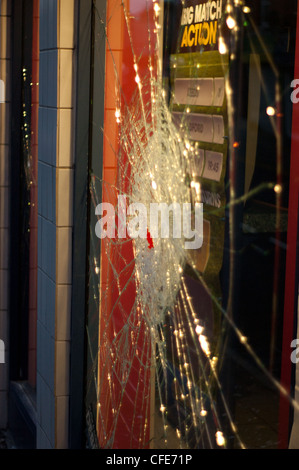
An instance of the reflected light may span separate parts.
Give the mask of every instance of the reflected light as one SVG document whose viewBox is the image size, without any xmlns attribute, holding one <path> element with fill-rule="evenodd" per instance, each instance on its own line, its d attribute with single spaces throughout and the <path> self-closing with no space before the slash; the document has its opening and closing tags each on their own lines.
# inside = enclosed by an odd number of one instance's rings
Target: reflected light
<svg viewBox="0 0 299 470">
<path fill-rule="evenodd" d="M 228 51 L 227 45 L 226 44 L 223 38 L 223 37 L 220 36 L 219 38 L 218 49 L 220 54 L 222 54 L 222 55 L 227 53 Z"/>
<path fill-rule="evenodd" d="M 267 115 L 269 116 L 273 116 L 277 113 L 276 112 L 274 108 L 275 107 L 269 106 L 268 106 L 266 110 Z"/>
<path fill-rule="evenodd" d="M 231 29 L 235 28 L 236 24 L 236 23 L 235 19 L 232 16 L 228 16 L 226 22 L 229 29 Z"/>
<path fill-rule="evenodd" d="M 280 194 L 282 191 L 282 186 L 280 184 L 276 184 L 274 188 L 274 191 L 278 194 Z"/>
<path fill-rule="evenodd" d="M 216 441 L 218 446 L 223 447 L 225 444 L 225 440 L 222 432 L 220 431 L 219 430 L 216 434 Z"/>
</svg>

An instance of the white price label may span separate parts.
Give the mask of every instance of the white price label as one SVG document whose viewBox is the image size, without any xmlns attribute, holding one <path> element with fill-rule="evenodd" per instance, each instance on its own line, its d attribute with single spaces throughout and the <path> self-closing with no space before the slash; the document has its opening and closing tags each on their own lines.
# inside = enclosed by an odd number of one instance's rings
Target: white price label
<svg viewBox="0 0 299 470">
<path fill-rule="evenodd" d="M 214 128 L 213 123 L 213 116 L 209 115 L 202 114 L 180 113 L 173 113 L 174 122 L 181 130 L 187 132 L 189 138 L 195 141 L 199 141 L 204 142 L 213 143 Z"/>
<path fill-rule="evenodd" d="M 215 106 L 219 106 L 221 107 L 223 105 L 225 93 L 225 84 L 224 77 L 216 77 L 218 78 L 214 78 L 214 98 L 213 105 Z"/>
<path fill-rule="evenodd" d="M 223 144 L 224 142 L 224 121 L 223 116 L 218 116 L 214 115 L 213 117 L 213 121 L 214 133 L 213 142 L 219 144 Z"/>
<path fill-rule="evenodd" d="M 205 166 L 204 170 L 203 177 L 211 180 L 219 182 L 221 177 L 222 170 L 223 164 L 223 154 L 218 152 L 209 151 L 205 151 Z"/>
<path fill-rule="evenodd" d="M 174 87 L 174 99 L 176 104 L 184 104 L 198 106 L 212 106 L 214 98 L 214 85 L 213 78 L 198 78 L 194 79 L 184 78 L 179 78 L 175 80 Z"/>
</svg>

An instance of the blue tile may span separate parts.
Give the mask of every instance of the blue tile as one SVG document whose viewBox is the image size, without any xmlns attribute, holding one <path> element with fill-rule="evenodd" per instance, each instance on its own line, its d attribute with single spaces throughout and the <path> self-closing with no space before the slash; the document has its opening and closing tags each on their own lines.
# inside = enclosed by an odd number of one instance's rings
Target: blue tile
<svg viewBox="0 0 299 470">
<path fill-rule="evenodd" d="M 40 317 L 42 306 L 42 276 L 43 274 L 40 268 L 38 269 L 37 282 L 37 314 L 38 318 Z"/>
<path fill-rule="evenodd" d="M 55 431 L 53 428 L 53 421 L 52 417 L 55 416 L 55 398 L 50 388 L 45 380 L 41 379 L 41 394 L 40 415 L 40 419 L 41 417 L 40 424 L 42 429 L 47 437 L 51 443 L 51 446 L 54 442 L 52 441 L 55 440 Z"/>
<path fill-rule="evenodd" d="M 41 245 L 42 237 L 42 226 L 43 220 L 41 216 L 39 214 L 38 216 L 38 267 L 41 268 L 42 264 L 41 265 L 42 261 Z"/>
<path fill-rule="evenodd" d="M 47 219 L 50 221 L 52 220 L 53 210 L 53 204 L 54 206 L 53 200 L 53 196 L 52 192 L 53 188 L 53 181 L 52 183 L 53 175 L 53 170 L 52 166 L 48 165 L 47 164 L 46 177 L 46 188 L 45 196 L 46 214 Z"/>
<path fill-rule="evenodd" d="M 36 404 L 37 418 L 37 422 L 40 423 L 41 419 L 41 400 L 42 390 L 41 381 L 42 379 L 39 373 L 37 371 L 36 380 Z M 39 424 L 36 425 L 39 426 Z"/>
<path fill-rule="evenodd" d="M 44 380 L 48 385 L 49 390 L 54 391 L 54 386 L 55 382 L 54 378 L 55 362 L 55 341 L 45 326 L 38 320 L 37 329 L 37 345 L 39 352 L 37 360 L 37 366 L 38 372 Z"/>
<path fill-rule="evenodd" d="M 41 161 L 42 159 L 43 154 L 44 136 L 44 109 L 43 107 L 39 107 L 38 118 L 38 135 L 39 139 L 38 146 L 38 161 Z"/>
<path fill-rule="evenodd" d="M 57 107 L 57 79 L 58 57 L 58 50 L 56 49 L 48 52 L 48 93 L 47 102 L 49 107 Z"/>
<path fill-rule="evenodd" d="M 40 0 L 40 50 L 47 50 L 57 48 L 57 0 Z"/>
<path fill-rule="evenodd" d="M 47 26 L 48 16 L 47 12 L 48 4 L 48 0 L 40 0 L 40 39 L 39 37 L 40 43 L 40 50 L 42 50 L 46 49 L 47 45 L 47 32 L 48 30 Z"/>
<path fill-rule="evenodd" d="M 40 52 L 40 78 L 39 82 L 40 92 L 40 106 L 50 108 L 57 108 L 57 75 L 58 53 L 57 49 L 53 50 Z"/>
<path fill-rule="evenodd" d="M 42 375 L 43 367 L 43 361 L 44 363 L 43 356 L 44 352 L 43 341 L 42 329 L 44 328 L 39 318 L 38 317 L 37 326 L 37 352 L 38 350 L 37 358 L 37 370 L 38 374 Z"/>
<path fill-rule="evenodd" d="M 39 126 L 39 160 L 49 165 L 56 166 L 57 136 L 57 108 L 50 108 L 40 107 Z"/>
<path fill-rule="evenodd" d="M 46 312 L 48 299 L 47 299 L 46 280 L 46 276 L 43 271 L 41 275 L 41 308 L 39 318 L 43 326 L 47 325 L 46 324 Z"/>
<path fill-rule="evenodd" d="M 41 215 L 46 219 L 48 219 L 48 210 L 47 197 L 48 191 L 49 179 L 48 175 L 50 166 L 46 164 L 42 163 L 41 162 L 41 166 L 43 174 L 43 184 L 41 188 L 41 192 L 42 210 Z"/>
<path fill-rule="evenodd" d="M 48 248 L 49 250 L 48 243 L 48 235 L 47 230 L 48 222 L 45 218 L 43 221 L 42 227 L 41 246 L 41 261 L 42 259 L 41 266 L 43 272 L 47 272 Z"/>
<path fill-rule="evenodd" d="M 48 82 L 47 84 L 48 70 L 48 58 L 47 51 L 40 51 L 39 70 L 39 105 L 46 108 L 47 104 L 46 100 L 47 94 L 47 90 Z"/>
<path fill-rule="evenodd" d="M 50 154 L 48 150 L 48 142 L 49 138 L 48 134 L 49 120 L 49 112 L 48 108 L 44 108 L 43 111 L 43 138 L 42 157 L 42 161 L 50 165 L 51 163 L 51 158 Z"/>
<path fill-rule="evenodd" d="M 50 442 L 48 438 L 44 432 L 40 425 L 37 425 L 37 449 L 44 450 L 51 450 L 54 448 Z"/>
<path fill-rule="evenodd" d="M 49 34 L 48 38 L 49 44 L 49 48 L 57 48 L 57 0 L 48 0 L 49 4 Z"/>
<path fill-rule="evenodd" d="M 42 195 L 43 191 L 44 177 L 43 166 L 41 162 L 39 160 L 38 165 L 38 213 L 39 215 L 43 214 L 44 210 L 43 203 Z"/>
<path fill-rule="evenodd" d="M 39 180 L 38 193 L 39 211 L 39 215 L 49 220 L 53 220 L 53 210 L 55 210 L 55 200 L 53 194 L 52 195 L 53 189 L 53 168 L 51 165 L 43 163 L 44 162 L 39 162 Z"/>
<path fill-rule="evenodd" d="M 52 206 L 52 217 L 50 220 L 54 223 L 52 224 L 56 224 L 56 167 L 52 167 Z"/>
</svg>

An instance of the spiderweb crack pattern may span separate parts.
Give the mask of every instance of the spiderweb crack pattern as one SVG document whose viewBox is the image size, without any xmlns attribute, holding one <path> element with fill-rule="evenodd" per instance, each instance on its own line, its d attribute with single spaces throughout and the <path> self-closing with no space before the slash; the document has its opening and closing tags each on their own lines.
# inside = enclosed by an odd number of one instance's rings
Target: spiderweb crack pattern
<svg viewBox="0 0 299 470">
<path fill-rule="evenodd" d="M 95 289 L 99 289 L 99 307 L 100 318 L 99 347 L 94 370 L 98 369 L 98 376 L 93 378 L 97 392 L 98 434 L 101 448 L 113 448 L 119 444 L 119 434 L 125 434 L 131 448 L 174 446 L 182 448 L 214 448 L 227 446 L 226 433 L 232 435 L 237 447 L 246 448 L 240 436 L 221 381 L 222 349 L 225 342 L 226 327 L 230 328 L 239 342 L 278 392 L 288 395 L 276 379 L 271 375 L 225 308 L 196 267 L 192 256 L 184 246 L 184 238 L 153 238 L 148 225 L 147 237 L 134 239 L 118 237 L 120 214 L 116 213 L 115 225 L 116 239 L 104 239 L 101 243 L 101 260 L 96 265 Z M 142 52 L 148 59 L 147 73 L 143 76 L 139 71 L 140 57 L 136 54 L 131 26 L 136 19 L 130 17 L 126 2 L 121 1 L 121 8 L 126 31 L 130 43 L 136 86 L 136 91 L 129 103 L 125 99 L 119 74 L 115 72 L 115 85 L 117 105 L 115 116 L 118 127 L 118 148 L 113 149 L 117 159 L 118 177 L 116 186 L 102 180 L 102 199 L 113 203 L 116 208 L 119 195 L 125 197 L 127 205 L 141 203 L 149 210 L 151 203 L 181 204 L 198 202 L 200 194 L 190 185 L 192 173 L 198 159 L 198 149 L 184 133 L 180 132 L 174 123 L 165 91 L 161 81 L 161 65 L 158 8 L 152 10 L 152 2 L 145 2 L 148 25 L 148 50 Z M 265 188 L 272 190 L 274 184 L 262 184 L 240 199 L 235 198 L 233 187 L 228 211 Z M 207 314 L 215 308 L 220 312 L 225 328 L 217 330 L 219 336 L 215 338 L 215 319 Z M 234 126 L 230 82 L 226 77 L 230 131 Z M 100 202 L 93 185 L 91 191 L 95 207 Z M 296 403 L 289 397 L 292 406 L 297 407 Z"/>
</svg>

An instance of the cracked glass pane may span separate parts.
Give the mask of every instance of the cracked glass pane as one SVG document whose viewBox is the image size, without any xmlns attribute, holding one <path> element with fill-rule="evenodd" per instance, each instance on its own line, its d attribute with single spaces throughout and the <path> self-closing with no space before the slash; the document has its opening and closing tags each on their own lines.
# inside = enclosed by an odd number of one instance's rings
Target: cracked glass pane
<svg viewBox="0 0 299 470">
<path fill-rule="evenodd" d="M 107 4 L 107 18 L 99 18 L 106 41 L 106 69 L 103 178 L 91 174 L 91 197 L 99 225 L 90 229 L 94 254 L 89 288 L 98 311 L 98 322 L 87 327 L 87 334 L 98 338 L 98 351 L 92 354 L 92 363 L 88 375 L 88 385 L 96 394 L 95 426 L 99 448 L 269 448 L 277 446 L 279 430 L 279 400 L 286 396 L 293 410 L 299 406 L 280 381 L 285 253 L 284 245 L 286 237 L 291 126 L 289 97 L 284 88 L 293 75 L 295 26 L 294 15 L 280 19 L 278 2 L 266 11 L 263 2 L 203 1 L 131 1 L 109 0 Z M 186 244 L 186 232 L 174 233 L 182 218 L 173 208 L 191 207 L 192 226 L 196 225 L 197 208 L 203 204 L 202 245 L 195 247 Z M 170 231 L 163 237 L 163 205 L 171 210 Z M 151 224 L 151 209 L 158 206 L 162 215 L 156 224 Z M 295 14 L 294 2 L 287 2 L 286 9 Z"/>
</svg>

